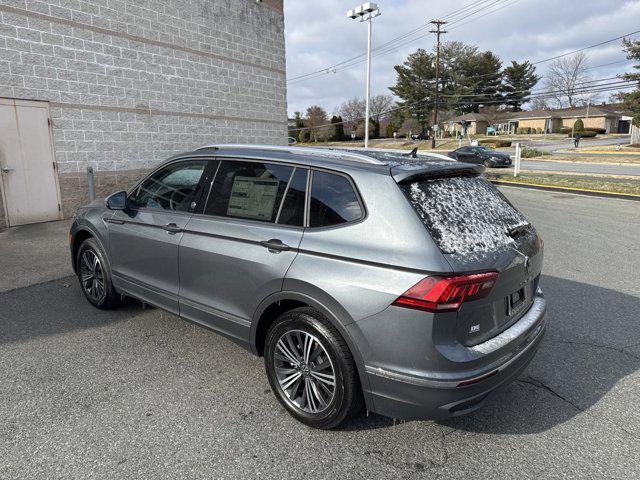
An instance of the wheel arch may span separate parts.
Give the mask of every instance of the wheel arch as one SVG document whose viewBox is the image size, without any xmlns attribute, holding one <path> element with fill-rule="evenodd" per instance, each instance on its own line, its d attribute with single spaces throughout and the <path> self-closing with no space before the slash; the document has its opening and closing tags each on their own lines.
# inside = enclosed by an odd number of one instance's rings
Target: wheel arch
<svg viewBox="0 0 640 480">
<path fill-rule="evenodd" d="M 350 330 L 346 326 L 354 323 L 353 318 L 338 302 L 329 295 L 316 287 L 305 282 L 295 281 L 301 288 L 280 291 L 269 296 L 262 301 L 257 308 L 252 319 L 250 335 L 250 349 L 256 356 L 263 356 L 264 344 L 269 326 L 282 314 L 293 309 L 306 306 L 314 308 L 324 315 L 336 329 L 345 341 L 354 359 L 365 400 L 368 409 L 373 410 L 368 378 L 363 359 Z M 314 290 L 313 294 L 303 290 Z"/>
<path fill-rule="evenodd" d="M 92 238 L 96 240 L 106 256 L 107 251 L 104 247 L 104 245 L 97 232 L 93 230 L 90 226 L 83 224 L 72 230 L 70 243 L 72 266 L 74 272 L 77 273 L 77 254 L 81 244 L 87 239 Z"/>
</svg>

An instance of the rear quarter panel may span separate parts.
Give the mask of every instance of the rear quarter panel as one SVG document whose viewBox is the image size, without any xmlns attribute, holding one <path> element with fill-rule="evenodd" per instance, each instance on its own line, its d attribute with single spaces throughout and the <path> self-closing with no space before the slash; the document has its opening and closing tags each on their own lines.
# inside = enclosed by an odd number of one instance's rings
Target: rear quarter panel
<svg viewBox="0 0 640 480">
<path fill-rule="evenodd" d="M 298 255 L 286 275 L 283 289 L 294 291 L 307 283 L 340 305 L 350 316 L 342 321 L 346 323 L 359 320 L 384 310 L 401 294 L 431 272 L 450 272 L 451 268 L 431 238 L 392 177 L 363 171 L 348 172 L 359 190 L 366 212 L 366 217 L 358 222 L 325 228 L 309 228 L 305 230 Z"/>
</svg>

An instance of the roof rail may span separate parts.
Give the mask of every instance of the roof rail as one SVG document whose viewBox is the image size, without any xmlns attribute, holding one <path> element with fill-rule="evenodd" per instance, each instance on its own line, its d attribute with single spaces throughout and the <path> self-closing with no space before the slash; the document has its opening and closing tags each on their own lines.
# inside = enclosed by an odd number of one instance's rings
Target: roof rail
<svg viewBox="0 0 640 480">
<path fill-rule="evenodd" d="M 196 151 L 208 149 L 222 150 L 227 149 L 264 150 L 275 152 L 283 152 L 295 154 L 299 154 L 314 155 L 337 158 L 344 160 L 379 165 L 385 165 L 385 163 L 366 155 L 362 154 L 327 148 L 296 147 L 288 146 L 261 145 L 253 144 L 212 144 L 197 148 Z"/>
</svg>

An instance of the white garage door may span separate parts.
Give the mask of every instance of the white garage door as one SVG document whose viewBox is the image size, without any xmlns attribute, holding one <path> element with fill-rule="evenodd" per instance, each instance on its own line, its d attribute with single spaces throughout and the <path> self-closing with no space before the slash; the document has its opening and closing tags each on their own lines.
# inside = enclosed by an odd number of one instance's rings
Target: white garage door
<svg viewBox="0 0 640 480">
<path fill-rule="evenodd" d="M 47 102 L 40 102 L 4 99 L 0 98 L 0 165 L 3 201 L 9 226 L 48 221 L 61 219 L 59 189 L 55 167 L 49 123 L 49 110 Z"/>
</svg>

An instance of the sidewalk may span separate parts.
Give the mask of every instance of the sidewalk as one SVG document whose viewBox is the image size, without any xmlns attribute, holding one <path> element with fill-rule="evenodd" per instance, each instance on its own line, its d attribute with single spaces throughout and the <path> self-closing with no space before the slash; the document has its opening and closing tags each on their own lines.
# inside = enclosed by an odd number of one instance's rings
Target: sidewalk
<svg viewBox="0 0 640 480">
<path fill-rule="evenodd" d="M 0 292 L 11 290 L 64 277 L 73 274 L 71 266 L 68 245 L 68 233 L 71 220 L 52 222 L 13 227 L 0 231 Z"/>
</svg>

